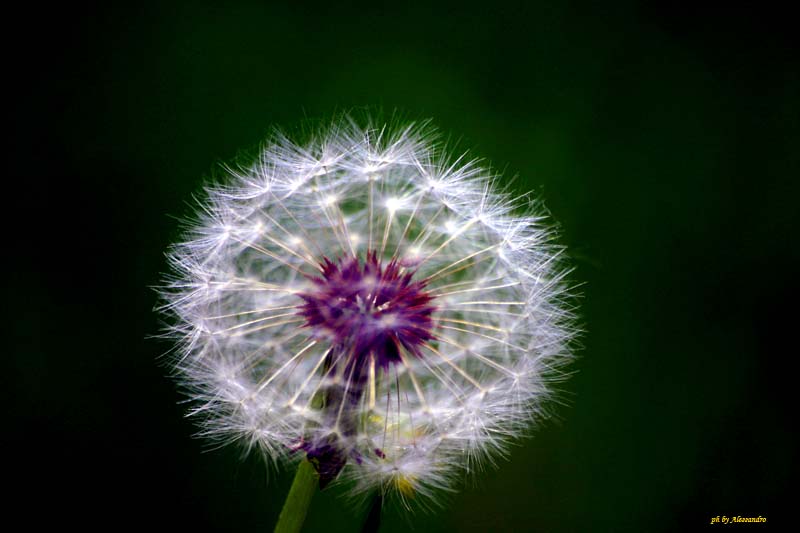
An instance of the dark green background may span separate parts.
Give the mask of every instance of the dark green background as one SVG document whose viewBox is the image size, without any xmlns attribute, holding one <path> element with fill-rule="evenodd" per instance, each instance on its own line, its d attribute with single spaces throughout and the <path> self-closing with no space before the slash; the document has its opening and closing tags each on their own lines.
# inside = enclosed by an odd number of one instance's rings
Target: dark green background
<svg viewBox="0 0 800 533">
<path fill-rule="evenodd" d="M 787 504 L 797 453 L 794 370 L 797 309 L 798 52 L 789 15 L 768 9 L 655 6 L 629 2 L 593 6 L 514 6 L 493 2 L 436 6 L 324 4 L 304 7 L 255 3 L 215 7 L 198 3 L 32 9 L 5 21 L 20 37 L 6 38 L 8 110 L 12 116 L 3 195 L 12 269 L 6 277 L 6 307 L 12 314 L 10 369 L 3 373 L 11 411 L 3 425 L 11 507 L 25 514 L 28 523 L 116 530 L 122 526 L 271 531 L 292 474 L 269 472 L 256 456 L 243 460 L 235 446 L 209 452 L 184 416 L 186 408 L 157 356 L 169 347 L 145 337 L 159 331 L 153 290 L 165 268 L 164 251 L 179 235 L 176 219 L 191 213 L 191 197 L 222 162 L 257 144 L 275 124 L 288 127 L 363 105 L 427 119 L 511 177 L 515 192 L 535 191 L 548 205 L 574 260 L 586 334 L 556 421 L 546 424 L 494 468 L 465 483 L 434 514 L 387 512 L 383 531 L 674 531 L 704 527 L 715 515 L 765 515 L 773 525 L 794 518 Z M 360 516 L 334 489 L 316 496 L 307 531 L 358 531 Z"/>
</svg>

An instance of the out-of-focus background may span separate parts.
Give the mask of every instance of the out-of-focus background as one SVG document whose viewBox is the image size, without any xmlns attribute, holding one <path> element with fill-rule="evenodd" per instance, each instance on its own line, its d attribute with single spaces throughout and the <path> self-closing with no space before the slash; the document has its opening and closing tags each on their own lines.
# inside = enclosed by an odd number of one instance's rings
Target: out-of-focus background
<svg viewBox="0 0 800 533">
<path fill-rule="evenodd" d="M 11 271 L 5 277 L 5 308 L 11 312 L 11 350 L 4 350 L 7 413 L 3 433 L 12 510 L 23 514 L 27 523 L 111 530 L 126 526 L 239 531 L 271 531 L 291 480 L 291 472 L 268 472 L 263 461 L 232 446 L 211 451 L 196 437 L 181 397 L 157 357 L 169 347 L 146 337 L 159 332 L 153 289 L 166 267 L 164 251 L 179 235 L 177 220 L 191 213 L 192 196 L 223 162 L 258 144 L 275 125 L 288 127 L 366 105 L 410 118 L 432 118 L 440 130 L 505 173 L 516 192 L 533 191 L 545 201 L 574 260 L 573 282 L 580 285 L 584 345 L 554 420 L 517 445 L 506 460 L 464 484 L 432 513 L 387 511 L 381 531 L 673 531 L 705 526 L 716 516 L 764 516 L 772 526 L 792 518 L 786 502 L 797 454 L 793 371 L 798 263 L 798 50 L 789 16 L 769 8 L 706 7 L 624 2 L 587 7 L 497 3 L 361 4 L 146 2 L 127 6 L 37 8 L 8 19 L 6 85 L 15 96 L 5 102 L 12 119 L 3 198 Z M 357 532 L 362 516 L 333 488 L 316 495 L 306 531 Z"/>
</svg>

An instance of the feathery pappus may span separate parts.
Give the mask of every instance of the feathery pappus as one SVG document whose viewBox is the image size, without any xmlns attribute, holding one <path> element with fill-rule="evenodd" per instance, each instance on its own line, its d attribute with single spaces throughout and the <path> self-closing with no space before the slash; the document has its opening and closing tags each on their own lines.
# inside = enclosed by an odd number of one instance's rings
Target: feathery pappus
<svg viewBox="0 0 800 533">
<path fill-rule="evenodd" d="M 199 215 L 182 242 L 168 252 L 172 270 L 163 289 L 163 309 L 170 317 L 169 335 L 178 341 L 172 361 L 206 437 L 243 441 L 277 463 L 293 463 L 306 456 L 317 470 L 322 487 L 337 479 L 349 479 L 357 492 L 379 489 L 408 501 L 450 488 L 457 477 L 504 453 L 508 443 L 544 416 L 552 381 L 562 378 L 563 364 L 569 360 L 574 319 L 559 248 L 540 214 L 517 214 L 518 202 L 497 190 L 496 176 L 476 162 L 447 156 L 429 125 L 360 126 L 345 117 L 300 145 L 277 133 L 251 165 L 229 170 L 229 183 L 209 187 Z"/>
</svg>

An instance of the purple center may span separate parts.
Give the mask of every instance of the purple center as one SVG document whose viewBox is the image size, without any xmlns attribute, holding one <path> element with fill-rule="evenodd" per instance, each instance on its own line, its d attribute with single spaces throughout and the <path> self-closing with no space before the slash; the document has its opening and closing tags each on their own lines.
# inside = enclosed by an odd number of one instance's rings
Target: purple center
<svg viewBox="0 0 800 533">
<path fill-rule="evenodd" d="M 306 319 L 306 326 L 314 329 L 318 335 L 331 340 L 335 351 L 347 353 L 346 360 L 360 369 L 373 357 L 378 367 L 387 368 L 390 364 L 401 362 L 401 349 L 419 357 L 421 346 L 432 337 L 433 322 L 431 316 L 435 308 L 431 303 L 433 297 L 426 289 L 426 280 L 414 281 L 414 271 L 407 271 L 394 260 L 383 266 L 374 252 L 369 252 L 363 264 L 357 258 L 349 257 L 333 262 L 326 258 L 321 265 L 322 276 L 313 278 L 314 289 L 299 295 L 305 302 L 299 313 Z"/>
<path fill-rule="evenodd" d="M 426 289 L 427 280 L 414 281 L 414 271 L 408 271 L 393 260 L 383 267 L 375 252 L 368 252 L 364 263 L 352 256 L 335 261 L 325 259 L 321 266 L 321 277 L 310 277 L 313 288 L 299 295 L 305 301 L 298 312 L 306 321 L 305 326 L 312 329 L 314 336 L 332 342 L 323 368 L 326 374 L 339 375 L 345 380 L 333 381 L 322 389 L 320 400 L 326 429 L 301 440 L 296 449 L 304 449 L 319 473 L 321 489 L 337 477 L 349 458 L 361 461 L 361 456 L 349 438 L 357 433 L 358 407 L 363 394 L 369 370 L 373 366 L 386 370 L 393 364 L 402 364 L 404 352 L 420 358 L 422 345 L 433 337 L 433 297 Z M 383 451 L 376 448 L 375 455 L 384 457 Z"/>
</svg>

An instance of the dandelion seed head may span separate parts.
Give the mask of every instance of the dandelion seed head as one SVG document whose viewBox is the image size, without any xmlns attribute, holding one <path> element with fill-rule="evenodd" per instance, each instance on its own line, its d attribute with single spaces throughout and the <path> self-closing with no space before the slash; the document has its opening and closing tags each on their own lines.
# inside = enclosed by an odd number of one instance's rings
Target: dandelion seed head
<svg viewBox="0 0 800 533">
<path fill-rule="evenodd" d="M 553 381 L 563 378 L 560 370 L 569 359 L 574 320 L 559 247 L 539 214 L 518 214 L 519 203 L 496 191 L 496 176 L 463 155 L 447 156 L 429 126 L 359 126 L 348 120 L 329 127 L 302 145 L 277 134 L 253 164 L 229 170 L 229 183 L 211 187 L 185 240 L 168 253 L 172 271 L 163 290 L 163 311 L 172 316 L 170 333 L 178 342 L 172 364 L 193 402 L 192 409 L 206 437 L 246 443 L 277 463 L 292 462 L 305 455 L 315 465 L 322 485 L 346 479 L 357 493 L 377 489 L 393 493 L 404 502 L 421 501 L 451 487 L 458 477 L 506 454 L 508 444 L 544 416 Z"/>
</svg>

